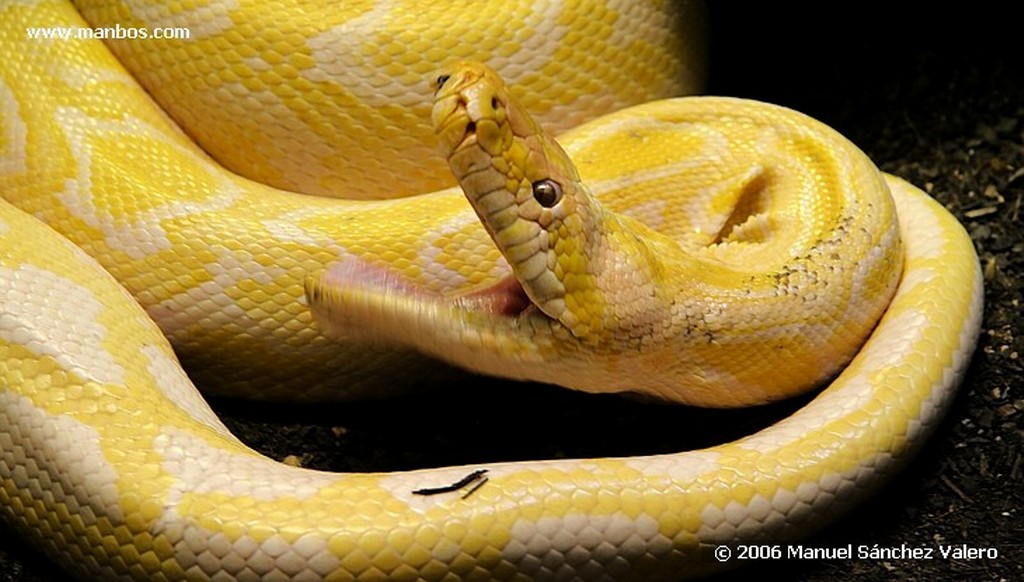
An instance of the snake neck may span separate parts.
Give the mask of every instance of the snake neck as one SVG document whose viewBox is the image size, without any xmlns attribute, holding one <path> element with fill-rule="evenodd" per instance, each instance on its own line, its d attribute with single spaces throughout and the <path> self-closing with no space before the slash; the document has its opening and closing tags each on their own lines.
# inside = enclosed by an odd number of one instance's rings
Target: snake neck
<svg viewBox="0 0 1024 582">
<path fill-rule="evenodd" d="M 547 303 L 557 305 L 558 309 L 544 309 L 545 313 L 565 327 L 579 341 L 599 349 L 602 345 L 638 349 L 645 338 L 663 338 L 666 331 L 665 322 L 671 321 L 671 308 L 675 297 L 685 296 L 679 287 L 687 281 L 686 273 L 694 273 L 694 260 L 681 250 L 677 242 L 653 230 L 635 219 L 609 211 L 588 195 L 586 201 L 587 213 L 573 212 L 563 227 L 548 230 L 552 271 L 561 284 L 562 296 Z"/>
</svg>

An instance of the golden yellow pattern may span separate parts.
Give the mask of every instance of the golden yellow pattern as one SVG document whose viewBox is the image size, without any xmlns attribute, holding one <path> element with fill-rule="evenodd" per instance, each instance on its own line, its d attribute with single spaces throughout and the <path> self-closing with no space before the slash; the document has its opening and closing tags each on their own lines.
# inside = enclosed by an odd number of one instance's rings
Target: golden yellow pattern
<svg viewBox="0 0 1024 582">
<path fill-rule="evenodd" d="M 376 375 L 386 371 L 397 385 L 429 369 L 393 365 L 402 354 L 344 350 L 316 333 L 303 298 L 302 279 L 341 259 L 390 268 L 435 293 L 454 294 L 483 289 L 509 272 L 462 196 L 454 191 L 390 202 L 308 201 L 223 171 L 167 120 L 100 42 L 29 39 L 28 27 L 85 26 L 64 2 L 42 1 L 0 5 L 0 231 L 0 516 L 82 578 L 193 579 L 525 580 L 551 578 L 654 580 L 696 575 L 716 567 L 708 551 L 715 544 L 807 533 L 877 485 L 919 446 L 944 411 L 964 370 L 980 325 L 982 285 L 971 243 L 956 220 L 921 192 L 889 176 L 905 246 L 904 274 L 893 300 L 870 340 L 839 377 L 808 406 L 776 426 L 734 443 L 678 455 L 456 467 L 397 474 L 333 475 L 278 465 L 251 452 L 227 433 L 177 365 L 170 344 L 197 369 L 203 382 L 229 392 L 260 388 L 246 373 L 261 377 L 267 398 L 277 386 L 302 385 L 322 373 Z M 628 111 L 586 126 L 564 140 L 584 179 L 610 207 L 643 219 L 696 250 L 725 228 L 754 240 L 774 225 L 727 226 L 722 210 L 761 175 L 684 156 L 645 163 L 641 148 L 621 149 L 621 141 L 670 141 L 673 132 L 657 120 L 737 101 L 671 101 L 650 106 L 655 121 L 632 121 Z M 709 185 L 710 213 L 697 207 L 686 227 L 669 225 L 687 206 L 667 196 L 674 177 L 697 168 Z M 705 151 L 713 159 L 731 158 L 730 135 L 695 120 L 670 151 Z M 464 500 L 459 492 L 424 497 L 411 493 L 425 484 L 451 484 L 475 469 L 488 469 L 488 482 Z M 197 2 L 188 22 L 208 35 L 240 26 L 214 5 Z M 710 114 L 710 119 L 742 115 L 732 110 Z M 724 244 L 722 261 L 735 251 Z M 162 325 L 170 343 L 148 318 Z"/>
</svg>

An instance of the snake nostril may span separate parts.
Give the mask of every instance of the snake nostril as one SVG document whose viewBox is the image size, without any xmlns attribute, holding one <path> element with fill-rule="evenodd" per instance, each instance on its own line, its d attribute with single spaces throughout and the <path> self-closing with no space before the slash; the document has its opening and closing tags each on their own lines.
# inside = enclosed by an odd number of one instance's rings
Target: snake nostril
<svg viewBox="0 0 1024 582">
<path fill-rule="evenodd" d="M 436 86 L 435 92 L 441 90 L 447 82 L 452 77 L 447 74 L 443 74 L 438 76 L 435 82 L 435 88 Z"/>
<path fill-rule="evenodd" d="M 470 121 L 466 124 L 463 138 L 462 143 L 465 143 L 471 136 L 475 135 L 476 129 L 476 125 L 474 121 Z"/>
</svg>

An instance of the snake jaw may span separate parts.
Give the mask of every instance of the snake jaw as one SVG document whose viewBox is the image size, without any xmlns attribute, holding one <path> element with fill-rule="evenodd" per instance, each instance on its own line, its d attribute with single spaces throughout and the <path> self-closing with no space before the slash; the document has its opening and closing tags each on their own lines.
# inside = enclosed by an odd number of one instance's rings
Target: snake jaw
<svg viewBox="0 0 1024 582">
<path fill-rule="evenodd" d="M 497 283 L 482 290 L 470 293 L 457 298 L 456 301 L 464 308 L 475 308 L 479 311 L 507 317 L 518 317 L 534 305 L 515 276 L 510 276 L 500 279 Z"/>
<path fill-rule="evenodd" d="M 501 330 L 513 331 L 517 324 L 517 319 L 534 306 L 515 277 L 509 275 L 485 288 L 458 295 L 447 295 L 420 287 L 391 270 L 354 257 L 331 264 L 321 275 L 307 278 L 305 282 L 306 296 L 315 321 L 324 335 L 333 339 L 357 340 L 367 343 L 411 347 L 432 355 L 436 346 L 457 335 L 449 332 L 460 328 L 501 335 Z"/>
<path fill-rule="evenodd" d="M 309 277 L 305 282 L 306 296 L 312 316 L 322 334 L 328 338 L 393 349 L 411 349 L 473 372 L 525 380 L 536 374 L 536 368 L 557 353 L 550 339 L 559 334 L 558 322 L 544 315 L 528 297 L 514 275 L 505 276 L 486 288 L 455 296 L 449 296 L 419 287 L 390 271 L 358 259 L 349 259 L 331 266 L 318 277 Z"/>
<path fill-rule="evenodd" d="M 329 267 L 321 276 L 306 279 L 306 294 L 315 320 L 324 334 L 335 339 L 352 339 L 379 344 L 403 345 L 442 357 L 457 350 L 455 344 L 480 341 L 473 336 L 495 338 L 496 343 L 514 343 L 521 316 L 532 315 L 553 324 L 564 310 L 551 308 L 561 303 L 558 281 L 548 275 L 543 278 L 546 288 L 536 281 L 538 272 L 548 269 L 546 234 L 538 224 L 522 223 L 508 230 L 501 223 L 503 211 L 516 205 L 502 196 L 516 196 L 518 188 L 510 192 L 508 185 L 522 183 L 527 189 L 536 175 L 523 175 L 517 179 L 493 170 L 492 157 L 512 144 L 512 125 L 533 137 L 541 131 L 528 115 L 513 111 L 517 106 L 509 101 L 499 76 L 482 65 L 462 63 L 434 79 L 435 100 L 432 116 L 439 142 L 488 233 L 508 262 L 512 273 L 487 287 L 459 295 L 449 295 L 421 288 L 398 274 L 356 258 L 349 258 Z M 550 224 L 551 209 L 536 210 L 530 217 Z"/>
</svg>

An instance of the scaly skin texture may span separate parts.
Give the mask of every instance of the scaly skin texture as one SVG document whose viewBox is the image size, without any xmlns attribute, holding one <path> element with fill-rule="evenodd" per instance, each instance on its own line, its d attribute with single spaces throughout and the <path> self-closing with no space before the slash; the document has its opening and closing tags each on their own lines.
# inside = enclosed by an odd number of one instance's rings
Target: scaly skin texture
<svg viewBox="0 0 1024 582">
<path fill-rule="evenodd" d="M 201 385 L 219 393 L 277 399 L 379 396 L 442 375 L 441 368 L 404 351 L 339 348 L 315 330 L 303 294 L 303 278 L 343 258 L 388 265 L 423 288 L 448 294 L 466 292 L 497 280 L 507 267 L 457 192 L 366 204 L 295 195 L 224 171 L 166 118 L 184 99 L 177 92 L 222 96 L 224 104 L 192 111 L 192 135 L 221 125 L 217 118 L 225 112 L 243 129 L 215 131 L 234 156 L 249 156 L 242 169 L 266 168 L 261 145 L 239 147 L 241 133 L 261 144 L 284 132 L 293 137 L 315 130 L 338 136 L 346 156 L 377 147 L 380 135 L 409 134 L 378 153 L 393 172 L 389 178 L 367 177 L 379 187 L 428 192 L 433 184 L 397 161 L 409 140 L 417 144 L 410 156 L 443 166 L 431 136 L 428 74 L 417 75 L 415 108 L 388 120 L 385 129 L 366 129 L 367 119 L 343 108 L 349 98 L 326 99 L 340 89 L 309 90 L 301 102 L 316 103 L 325 112 L 300 123 L 284 114 L 271 123 L 258 114 L 251 119 L 233 107 L 255 107 L 267 99 L 260 89 L 241 99 L 230 92 L 239 86 L 210 73 L 251 69 L 249 76 L 261 74 L 267 91 L 293 95 L 309 89 L 302 76 L 265 69 L 249 45 L 276 38 L 272 28 L 256 36 L 239 36 L 237 29 L 225 30 L 223 10 L 169 2 L 161 9 L 82 6 L 94 25 L 130 27 L 137 20 L 111 21 L 116 13 L 152 14 L 152 26 L 188 25 L 198 44 L 230 62 L 218 66 L 182 53 L 178 66 L 159 70 L 149 63 L 178 43 L 163 40 L 111 41 L 118 51 L 136 50 L 157 56 L 127 60 L 137 76 L 175 75 L 160 85 L 169 92 L 159 109 L 101 41 L 28 39 L 28 27 L 87 25 L 69 5 L 54 2 L 4 5 L 4 121 L 8 169 L 3 174 L 4 199 L 43 220 L 88 251 L 134 294 L 164 331 Z M 538 80 L 537 98 L 543 102 L 577 95 L 583 101 L 626 103 L 666 96 L 688 89 L 683 65 L 665 67 L 675 73 L 645 92 L 615 99 L 612 82 L 596 99 L 571 86 L 576 73 L 553 84 Z M 523 61 L 509 61 L 510 74 L 529 62 L 557 61 L 567 39 L 539 37 L 510 53 Z M 642 10 L 632 21 L 623 13 L 616 18 L 623 29 L 604 42 L 652 34 L 669 15 L 645 16 Z M 314 143 L 293 152 L 296 177 L 313 166 L 308 153 L 323 151 Z M 604 74 L 621 78 L 635 64 L 626 44 L 621 64 Z M 275 11 L 317 21 L 309 6 Z M 296 56 L 311 49 L 287 34 L 273 45 L 294 39 Z M 422 56 L 416 70 L 437 68 L 441 63 Z M 345 144 L 355 136 L 368 136 L 359 149 Z M 233 18 L 253 17 L 254 10 L 242 6 Z M 338 12 L 332 4 L 324 4 L 319 12 Z M 374 101 L 376 111 L 395 110 Z M 340 167 L 344 178 L 359 175 Z M 346 36 L 336 25 L 331 35 Z"/>
<path fill-rule="evenodd" d="M 511 268 L 513 275 L 474 296 L 510 297 L 499 304 L 519 306 L 482 314 L 479 304 L 438 298 L 441 307 L 424 301 L 411 284 L 367 284 L 355 277 L 329 272 L 321 285 L 314 285 L 313 309 L 323 329 L 333 336 L 380 335 L 483 373 L 549 382 L 595 392 L 637 391 L 682 403 L 718 407 L 760 404 L 806 391 L 839 371 L 861 347 L 889 302 L 901 274 L 903 255 L 894 206 L 885 180 L 861 151 L 830 129 L 793 111 L 748 101 L 708 98 L 653 102 L 605 117 L 567 134 L 565 143 L 634 156 L 630 171 L 618 166 L 609 176 L 622 180 L 605 204 L 593 196 L 564 150 L 534 122 L 493 71 L 473 63 L 444 70 L 433 110 L 439 139 L 461 186 Z M 543 182 L 558 193 L 541 204 L 534 188 Z M 582 170 L 607 171 L 587 164 L 589 152 L 575 151 Z M 653 176 L 672 187 L 659 189 L 643 182 Z"/>
<path fill-rule="evenodd" d="M 904 250 L 902 278 L 873 334 L 833 382 L 792 417 L 745 439 L 696 452 L 619 459 L 563 460 L 445 468 L 395 474 L 330 474 L 282 466 L 252 452 L 227 433 L 177 364 L 171 343 L 230 391 L 253 387 L 239 365 L 255 376 L 279 366 L 264 383 L 356 371 L 345 359 L 366 350 L 346 351 L 316 333 L 302 300 L 302 278 L 326 271 L 317 307 L 335 305 L 334 299 L 358 298 L 342 312 L 380 324 L 382 334 L 401 335 L 385 323 L 384 314 L 409 310 L 416 325 L 403 331 L 435 338 L 452 361 L 468 352 L 506 355 L 517 374 L 530 367 L 520 363 L 532 347 L 540 363 L 561 346 L 593 348 L 595 363 L 616 329 L 565 302 L 566 318 L 546 288 L 532 291 L 551 305 L 528 306 L 507 279 L 514 264 L 548 250 L 516 251 L 498 227 L 493 241 L 458 191 L 372 204 L 313 200 L 302 207 L 292 195 L 225 173 L 170 123 L 99 42 L 28 40 L 27 26 L 81 25 L 63 2 L 15 2 L 0 6 L 0 515 L 72 573 L 84 579 L 670 580 L 699 575 L 720 565 L 709 555 L 714 544 L 774 542 L 808 534 L 883 483 L 904 463 L 938 423 L 965 369 L 980 326 L 982 283 L 972 246 L 962 227 L 926 194 L 893 177 L 883 177 L 893 195 Z M 564 200 L 580 200 L 605 214 L 625 213 L 672 239 L 672 243 L 626 244 L 633 220 L 617 219 L 593 266 L 596 275 L 629 247 L 654 245 L 660 262 L 673 245 L 727 263 L 774 236 L 776 220 L 737 221 L 764 212 L 772 216 L 788 182 L 806 185 L 832 173 L 830 163 L 806 173 L 791 156 L 807 160 L 833 159 L 814 144 L 850 146 L 802 115 L 735 100 L 672 100 L 612 115 L 578 129 L 562 142 L 576 162 L 583 182 L 599 196 L 565 198 L 572 170 L 553 156 Z M 836 164 L 836 173 L 878 185 L 878 173 L 860 162 Z M 828 228 L 779 235 L 797 249 L 817 247 Z M 414 493 L 455 482 L 477 470 L 487 470 L 465 489 L 432 495 Z M 360 362 L 358 372 L 398 372 L 397 359 Z M 578 288 L 605 298 L 609 288 L 558 280 L 567 297 Z M 679 175 L 701 175 L 708 188 L 681 191 L 675 185 Z M 575 364 L 567 363 L 566 385 L 574 386 Z M 197 27 L 217 12 L 196 11 Z M 753 121 L 786 120 L 782 130 Z M 533 194 L 532 163 L 522 164 Z M 340 291 L 333 276 L 352 282 Z M 466 101 L 467 111 L 490 104 Z M 551 270 L 563 262 L 556 248 Z M 843 213 L 841 205 L 815 209 Z"/>
<path fill-rule="evenodd" d="M 698 91 L 703 81 L 703 13 L 696 2 L 522 2 L 478 6 L 470 18 L 444 1 L 393 3 L 347 2 L 343 10 L 321 0 L 245 0 L 207 5 L 187 2 L 80 0 L 74 2 L 92 26 L 191 26 L 190 39 L 141 42 L 114 40 L 109 46 L 130 71 L 203 148 L 227 168 L 277 188 L 348 198 L 386 198 L 423 193 L 451 185 L 450 172 L 434 151 L 423 81 L 441 64 L 454 58 L 490 62 L 518 87 L 531 111 L 546 121 L 551 131 L 560 132 L 605 113 L 650 99 Z"/>
</svg>

